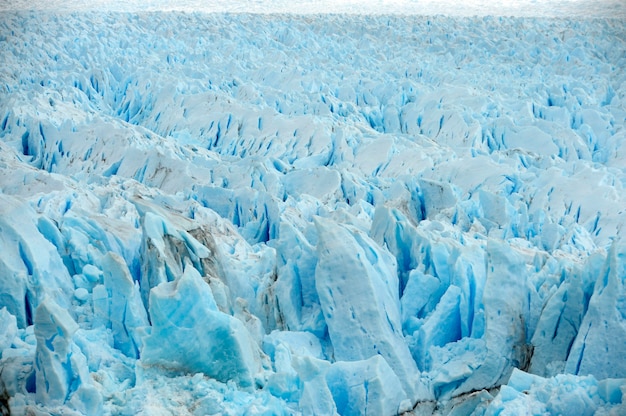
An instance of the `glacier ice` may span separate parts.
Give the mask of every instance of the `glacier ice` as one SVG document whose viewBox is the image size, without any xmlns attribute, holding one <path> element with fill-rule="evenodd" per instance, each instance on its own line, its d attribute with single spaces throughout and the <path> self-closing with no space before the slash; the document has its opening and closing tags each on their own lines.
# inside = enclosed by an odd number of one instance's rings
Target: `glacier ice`
<svg viewBox="0 0 626 416">
<path fill-rule="evenodd" d="M 405 16 L 369 13 L 367 7 L 356 14 L 291 15 L 122 11 L 114 2 L 100 10 L 65 13 L 63 0 L 47 6 L 0 5 L 0 218 L 0 399 L 0 410 L 20 414 L 455 414 L 623 414 L 626 401 L 626 302 L 625 298 L 626 250 L 621 234 L 625 221 L 626 28 L 619 7 L 597 19 L 570 18 Z M 353 3 L 336 10 L 355 11 Z"/>
<path fill-rule="evenodd" d="M 357 230 L 352 232 L 333 222 L 327 222 L 322 219 L 315 219 L 315 224 L 318 235 L 318 261 L 315 271 L 315 283 L 324 317 L 328 327 L 328 335 L 333 347 L 334 358 L 339 361 L 355 362 L 368 359 L 375 356 L 380 356 L 395 374 L 407 397 L 413 400 L 420 385 L 418 378 L 419 372 L 403 339 L 400 321 L 400 310 L 398 298 L 398 284 L 395 272 L 395 259 L 387 252 L 376 250 L 372 240 Z M 353 412 L 363 406 L 357 406 Z"/>
<path fill-rule="evenodd" d="M 351 361 L 340 361 L 333 364 L 327 372 L 326 379 L 331 392 L 339 414 L 396 414 L 408 410 L 412 407 L 411 403 L 407 398 L 406 388 L 384 358 L 380 355 L 374 355 L 367 360 Z"/>
<path fill-rule="evenodd" d="M 583 415 L 606 414 L 621 414 L 624 410 L 624 405 L 621 398 L 624 384 L 623 380 L 607 379 L 598 382 L 592 375 L 577 378 L 569 374 L 563 374 L 547 379 L 515 369 L 508 382 L 484 411 L 485 415 L 503 414 L 502 415 L 525 413 L 532 414 L 578 414 Z"/>
<path fill-rule="evenodd" d="M 182 275 L 174 281 L 161 283 L 151 290 L 149 311 L 151 322 L 150 332 L 143 340 L 141 352 L 141 365 L 168 367 L 191 373 L 201 372 L 223 382 L 233 380 L 243 387 L 254 386 L 257 373 L 261 371 L 260 350 L 241 320 L 219 311 L 209 287 L 194 267 L 188 262 Z"/>
<path fill-rule="evenodd" d="M 605 266 L 597 277 L 588 307 L 587 312 L 581 322 L 566 362 L 565 367 L 566 372 L 576 374 L 590 374 L 600 379 L 621 377 L 624 364 L 621 359 L 624 353 L 625 344 L 621 341 L 625 335 L 626 328 L 623 321 L 626 311 L 626 302 L 624 286 L 625 273 L 623 260 L 626 255 L 626 247 L 616 242 L 612 244 L 608 254 Z"/>
<path fill-rule="evenodd" d="M 66 404 L 84 414 L 97 414 L 102 412 L 102 398 L 100 393 L 92 384 L 85 358 L 78 346 L 74 341 L 74 334 L 80 328 L 66 310 L 62 308 L 49 298 L 45 298 L 36 309 L 34 325 L 34 332 L 37 342 L 35 357 L 36 391 L 36 401 L 53 407 Z"/>
<path fill-rule="evenodd" d="M 106 326 L 110 325 L 111 330 L 114 340 L 114 347 L 130 357 L 139 358 L 138 353 L 142 346 L 142 330 L 149 326 L 146 311 L 140 297 L 139 286 L 134 284 L 124 260 L 119 256 L 109 251 L 102 261 L 104 285 L 97 285 L 92 289 L 92 293 L 98 292 L 103 295 L 97 299 L 93 298 L 94 311 L 95 319 L 100 318 L 102 323 Z M 79 302 L 87 299 L 81 299 L 75 294 Z M 88 298 L 88 291 L 84 298 Z"/>
<path fill-rule="evenodd" d="M 33 210 L 25 201 L 8 195 L 0 195 L 0 202 L 2 213 L 0 217 L 0 224 L 2 228 L 2 245 L 4 254 L 2 258 L 2 304 L 17 320 L 18 326 L 23 327 L 33 324 L 36 309 L 46 295 L 54 298 L 57 303 L 67 309 L 70 305 L 70 297 L 73 291 L 70 276 L 57 252 L 56 247 L 47 240 L 45 235 L 39 231 L 37 219 Z"/>
</svg>

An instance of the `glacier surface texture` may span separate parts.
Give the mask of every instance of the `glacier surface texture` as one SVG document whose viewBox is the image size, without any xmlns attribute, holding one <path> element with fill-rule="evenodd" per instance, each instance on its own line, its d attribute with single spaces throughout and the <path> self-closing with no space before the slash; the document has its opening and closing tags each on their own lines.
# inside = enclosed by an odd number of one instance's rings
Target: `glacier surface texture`
<svg viewBox="0 0 626 416">
<path fill-rule="evenodd" d="M 618 18 L 446 17 L 442 16 L 234 14 L 225 13 L 4 10 L 0 16 L 0 409 L 17 415 L 261 415 L 529 414 L 626 415 L 626 241 L 621 237 L 626 219 L 626 19 Z"/>
</svg>

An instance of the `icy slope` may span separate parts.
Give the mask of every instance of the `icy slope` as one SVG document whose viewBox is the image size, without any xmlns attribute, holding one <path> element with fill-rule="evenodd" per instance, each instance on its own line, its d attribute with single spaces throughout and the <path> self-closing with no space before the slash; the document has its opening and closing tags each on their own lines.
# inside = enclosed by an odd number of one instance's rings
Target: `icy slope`
<svg viewBox="0 0 626 416">
<path fill-rule="evenodd" d="M 625 214 L 626 25 L 622 19 L 576 20 L 325 15 L 313 16 L 158 13 L 51 13 L 4 12 L 0 21 L 0 191 L 0 356 L 2 385 L 12 412 L 107 414 L 395 414 L 405 411 L 474 414 L 569 412 L 624 412 L 626 328 L 626 245 L 620 240 Z"/>
</svg>

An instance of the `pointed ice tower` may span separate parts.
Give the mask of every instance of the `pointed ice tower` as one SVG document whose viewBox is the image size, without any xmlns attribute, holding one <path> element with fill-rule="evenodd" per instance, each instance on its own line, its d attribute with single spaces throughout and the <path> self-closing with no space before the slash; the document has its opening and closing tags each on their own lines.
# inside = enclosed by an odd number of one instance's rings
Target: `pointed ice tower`
<svg viewBox="0 0 626 416">
<path fill-rule="evenodd" d="M 38 402 L 47 406 L 65 405 L 84 414 L 95 415 L 102 414 L 102 397 L 91 382 L 85 357 L 79 347 L 74 341 L 74 335 L 79 328 L 68 312 L 55 303 L 51 298 L 45 298 L 37 308 L 35 316 L 34 331 L 37 341 L 35 366 L 36 372 L 36 398 Z"/>
</svg>

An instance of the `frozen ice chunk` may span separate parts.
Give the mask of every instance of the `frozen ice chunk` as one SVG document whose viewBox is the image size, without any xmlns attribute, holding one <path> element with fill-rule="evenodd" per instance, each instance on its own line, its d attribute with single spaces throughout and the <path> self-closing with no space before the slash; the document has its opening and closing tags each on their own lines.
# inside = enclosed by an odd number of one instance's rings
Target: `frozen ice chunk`
<svg viewBox="0 0 626 416">
<path fill-rule="evenodd" d="M 323 359 L 324 357 L 322 347 L 318 338 L 310 332 L 286 331 L 278 331 L 276 330 L 264 337 L 263 346 L 264 350 L 270 357 L 274 357 L 274 351 L 277 346 L 281 344 L 286 344 L 293 355 L 306 356 L 310 356 L 319 359 Z"/>
<path fill-rule="evenodd" d="M 458 341 L 461 337 L 461 318 L 459 308 L 459 303 L 461 291 L 457 286 L 451 285 L 444 294 L 436 308 L 417 332 L 416 337 L 416 347 L 412 354 L 416 358 L 419 368 L 430 370 L 430 355 L 429 350 L 431 346 L 441 347 L 450 342 Z"/>
<path fill-rule="evenodd" d="M 140 359 L 146 365 L 156 365 L 184 372 L 202 372 L 223 382 L 233 380 L 243 387 L 252 387 L 261 368 L 258 348 L 242 322 L 219 311 L 213 297 L 209 286 L 188 261 L 183 275 L 175 281 L 163 283 L 151 290 L 149 311 L 152 324 L 151 333 L 145 337 Z"/>
<path fill-rule="evenodd" d="M 470 338 L 466 337 L 456 342 L 448 343 L 442 347 L 432 346 L 429 349 L 429 358 L 431 385 L 435 396 L 441 399 L 446 399 L 453 395 L 456 389 L 464 383 L 466 379 L 472 375 L 475 369 L 476 363 L 484 362 L 488 352 L 485 343 L 483 339 Z"/>
<path fill-rule="evenodd" d="M 453 185 L 437 181 L 423 179 L 419 179 L 419 199 L 422 205 L 422 209 L 426 218 L 433 218 L 441 211 L 455 206 L 457 199 Z"/>
<path fill-rule="evenodd" d="M 272 356 L 276 372 L 269 376 L 265 388 L 275 396 L 290 402 L 296 402 L 300 400 L 301 386 L 301 381 L 297 373 L 292 366 L 292 354 L 289 348 L 286 344 L 280 343 L 272 350 Z"/>
<path fill-rule="evenodd" d="M 90 264 L 86 264 L 82 269 L 82 273 L 89 282 L 93 283 L 102 281 L 102 271 L 95 266 Z"/>
<path fill-rule="evenodd" d="M 27 203 L 21 200 L 4 194 L 0 194 L 0 251 L 2 255 L 0 259 L 0 307 L 6 307 L 11 314 L 16 317 L 18 326 L 22 328 L 32 324 L 32 316 L 41 299 L 48 295 L 65 308 L 69 307 L 73 289 L 68 272 L 55 247 L 41 235 L 36 226 L 37 215 Z"/>
<path fill-rule="evenodd" d="M 335 358 L 339 360 L 351 361 L 364 360 L 376 355 L 381 355 L 397 375 L 406 394 L 412 399 L 416 399 L 418 369 L 403 338 L 400 320 L 400 307 L 398 297 L 398 283 L 395 260 L 389 253 L 379 249 L 375 242 L 359 231 L 351 231 L 344 227 L 325 219 L 317 218 L 315 223 L 318 231 L 318 252 L 319 258 L 316 270 L 316 287 L 334 350 Z"/>
<path fill-rule="evenodd" d="M 485 410 L 490 402 L 493 400 L 493 396 L 487 390 L 480 390 L 480 391 L 468 394 L 449 401 L 442 413 L 451 416 L 463 416 L 472 415 L 474 416 L 483 415 Z M 449 412 L 446 410 L 450 409 Z"/>
<path fill-rule="evenodd" d="M 401 299 L 402 313 L 402 317 L 405 330 L 409 329 L 410 333 L 414 332 L 410 328 L 411 318 L 417 317 L 422 318 L 430 312 L 433 304 L 439 301 L 444 288 L 442 282 L 436 277 L 425 273 L 420 269 L 424 268 L 412 269 L 408 276 L 408 281 Z"/>
<path fill-rule="evenodd" d="M 626 379 L 617 379 L 607 378 L 609 379 L 600 380 L 598 383 L 598 393 L 601 399 L 608 403 L 615 404 L 621 404 L 626 411 L 626 397 L 624 397 L 625 393 L 624 389 L 626 385 Z"/>
<path fill-rule="evenodd" d="M 239 227 L 240 234 L 251 244 L 267 241 L 274 238 L 278 235 L 279 217 L 279 209 L 274 199 L 266 192 L 243 187 L 234 190 L 210 186 L 198 186 L 194 188 L 195 197 L 206 206 L 214 210 L 222 217 L 230 220 L 234 225 Z"/>
<path fill-rule="evenodd" d="M 100 414 L 102 410 L 102 398 L 91 382 L 85 357 L 74 341 L 74 334 L 79 328 L 67 311 L 58 305 L 50 298 L 45 298 L 37 308 L 35 316 L 35 334 L 37 342 L 35 367 L 36 371 L 36 397 L 38 402 L 47 405 L 66 405 L 86 414 Z"/>
<path fill-rule="evenodd" d="M 283 324 L 290 330 L 305 330 L 310 331 L 321 337 L 327 329 L 323 318 L 315 285 L 315 269 L 317 262 L 315 246 L 311 245 L 304 235 L 288 222 L 284 221 L 280 225 L 279 239 L 274 241 L 277 257 L 277 278 L 274 288 Z"/>
<path fill-rule="evenodd" d="M 183 273 L 183 264 L 186 259 L 190 260 L 197 269 L 202 270 L 201 259 L 211 256 L 210 251 L 186 231 L 180 229 L 171 221 L 155 213 L 149 211 L 145 213 L 143 222 L 142 263 L 142 270 L 140 282 L 141 292 L 143 301 L 147 306 L 150 289 L 164 282 L 172 281 Z"/>
<path fill-rule="evenodd" d="M 316 167 L 318 168 L 295 170 L 290 172 L 285 175 L 284 183 L 286 192 L 291 195 L 308 194 L 322 201 L 327 201 L 338 198 L 335 194 L 340 193 L 341 177 L 336 170 L 331 170 L 326 167 Z"/>
<path fill-rule="evenodd" d="M 585 294 L 581 279 L 575 272 L 568 281 L 563 282 L 559 287 L 545 303 L 538 322 L 531 342 L 534 347 L 530 369 L 532 373 L 542 376 L 551 376 L 550 369 L 558 365 L 562 371 L 573 343 L 577 335 L 583 317 L 585 302 Z"/>
<path fill-rule="evenodd" d="M 589 302 L 589 308 L 583 320 L 566 362 L 565 371 L 573 374 L 584 375 L 590 374 L 600 379 L 611 377 L 616 377 L 620 378 L 626 376 L 626 362 L 623 358 L 626 354 L 626 244 L 616 240 L 611 246 L 604 269 L 596 282 L 593 294 Z"/>
<path fill-rule="evenodd" d="M 72 355 L 72 338 L 78 327 L 67 311 L 61 308 L 50 300 L 45 300 L 37 309 L 35 319 L 35 334 L 37 338 L 37 395 L 39 401 L 44 402 L 49 401 L 63 403 L 68 395 L 71 380 L 73 375 L 72 368 L 67 369 L 62 366 Z"/>
<path fill-rule="evenodd" d="M 380 245 L 385 246 L 395 257 L 397 262 L 400 281 L 399 292 L 401 296 L 408 285 L 409 275 L 419 266 L 418 250 L 417 246 L 425 240 L 403 213 L 396 209 L 392 209 L 381 205 L 375 210 L 370 232 L 370 237 Z M 406 322 L 405 316 L 414 315 L 426 305 L 430 294 L 418 293 L 422 282 L 414 282 L 412 283 L 418 286 L 413 294 L 408 299 L 415 295 L 425 299 L 421 300 L 416 299 L 414 305 L 403 304 L 403 318 Z M 437 282 L 429 282 L 428 287 L 425 291 L 433 293 L 439 291 L 439 298 L 445 289 L 440 289 L 438 279 L 432 277 Z M 419 211 L 423 208 L 420 202 L 416 201 L 419 206 L 414 210 Z M 420 219 L 425 215 L 419 214 Z M 417 277 L 413 280 L 422 280 Z M 405 313 L 409 308 L 411 312 Z"/>
<path fill-rule="evenodd" d="M 515 216 L 516 212 L 514 208 L 503 195 L 498 195 L 480 188 L 478 193 L 480 204 L 484 216 L 480 220 L 488 231 L 492 225 L 501 228 L 506 228 Z"/>
<path fill-rule="evenodd" d="M 482 301 L 484 305 L 485 321 L 485 332 L 483 337 L 488 353 L 475 356 L 478 360 L 471 365 L 475 369 L 470 376 L 460 384 L 455 392 L 457 394 L 498 385 L 503 382 L 513 367 L 526 367 L 530 358 L 526 329 L 526 322 L 528 318 L 528 303 L 525 293 L 525 278 L 526 272 L 524 259 L 507 245 L 490 239 L 487 245 L 487 276 Z"/>
<path fill-rule="evenodd" d="M 364 142 L 359 148 L 355 156 L 355 166 L 359 168 L 366 175 L 376 175 L 380 169 L 388 163 L 389 156 L 392 151 L 394 142 L 389 138 L 384 136 L 368 142 Z M 385 119 L 383 123 L 387 124 L 389 120 L 394 120 L 393 116 L 389 119 Z M 396 112 L 395 118 L 396 122 L 398 119 L 397 114 Z"/>
<path fill-rule="evenodd" d="M 14 339 L 17 335 L 17 321 L 15 317 L 4 307 L 0 309 L 0 358 L 2 358 L 2 351 L 7 348 L 10 348 L 12 344 Z"/>
<path fill-rule="evenodd" d="M 622 392 L 626 385 L 626 379 L 616 379 L 599 382 L 592 376 L 583 377 L 571 375 L 560 374 L 551 378 L 544 378 L 526 373 L 518 369 L 514 369 L 508 383 L 502 387 L 499 393 L 487 408 L 485 415 L 547 414 L 571 415 L 622 414 L 626 409 L 622 401 Z"/>
<path fill-rule="evenodd" d="M 138 285 L 134 283 L 124 260 L 117 254 L 110 252 L 105 255 L 102 264 L 104 279 L 104 285 L 107 291 L 108 303 L 108 321 L 113 333 L 114 341 L 114 347 L 120 350 L 129 357 L 137 358 L 141 347 L 141 331 L 149 325 L 146 311 L 142 302 Z"/>
<path fill-rule="evenodd" d="M 74 291 L 74 296 L 80 303 L 84 303 L 89 297 L 89 293 L 87 289 L 80 287 Z"/>
<path fill-rule="evenodd" d="M 337 409 L 331 392 L 323 375 L 320 375 L 310 380 L 304 381 L 301 390 L 301 396 L 298 406 L 302 414 L 315 415 L 337 415 Z"/>
<path fill-rule="evenodd" d="M 315 415 L 320 414 L 327 415 L 333 415 L 337 413 L 337 409 L 332 395 L 325 378 L 325 374 L 331 365 L 328 361 L 314 358 L 311 356 L 299 356 L 295 354 L 292 356 L 291 367 L 296 371 L 301 384 L 300 387 L 300 399 L 298 405 L 300 411 L 307 416 L 308 414 Z"/>
<path fill-rule="evenodd" d="M 527 126 L 522 128 L 514 128 L 507 131 L 502 137 L 503 143 L 507 149 L 521 149 L 547 157 L 558 154 L 559 149 L 552 139 L 552 136 L 535 126 Z"/>
<path fill-rule="evenodd" d="M 344 361 L 339 361 L 333 364 L 326 372 L 326 380 L 335 402 L 339 415 L 396 415 L 408 410 L 413 406 L 407 398 L 402 384 L 395 373 L 381 355 L 374 355 L 368 359 L 350 362 Z"/>
<path fill-rule="evenodd" d="M 138 261 L 137 252 L 140 242 L 140 234 L 133 220 L 123 220 L 115 217 L 119 214 L 105 211 L 100 214 L 98 208 L 93 207 L 93 201 L 84 201 L 84 197 L 67 197 L 73 205 L 71 210 L 63 214 L 63 219 L 60 226 L 65 244 L 58 250 L 63 256 L 66 265 L 73 274 L 86 268 L 85 282 L 83 282 L 83 287 L 87 288 L 89 284 L 94 283 L 97 279 L 95 273 L 99 273 L 96 266 L 105 253 L 111 251 L 118 253 L 125 257 L 129 264 L 133 261 Z M 116 203 L 117 198 L 110 194 L 104 197 L 106 201 L 100 203 L 109 205 Z M 99 214 L 105 215 L 84 214 L 85 212 L 95 210 Z"/>
</svg>

